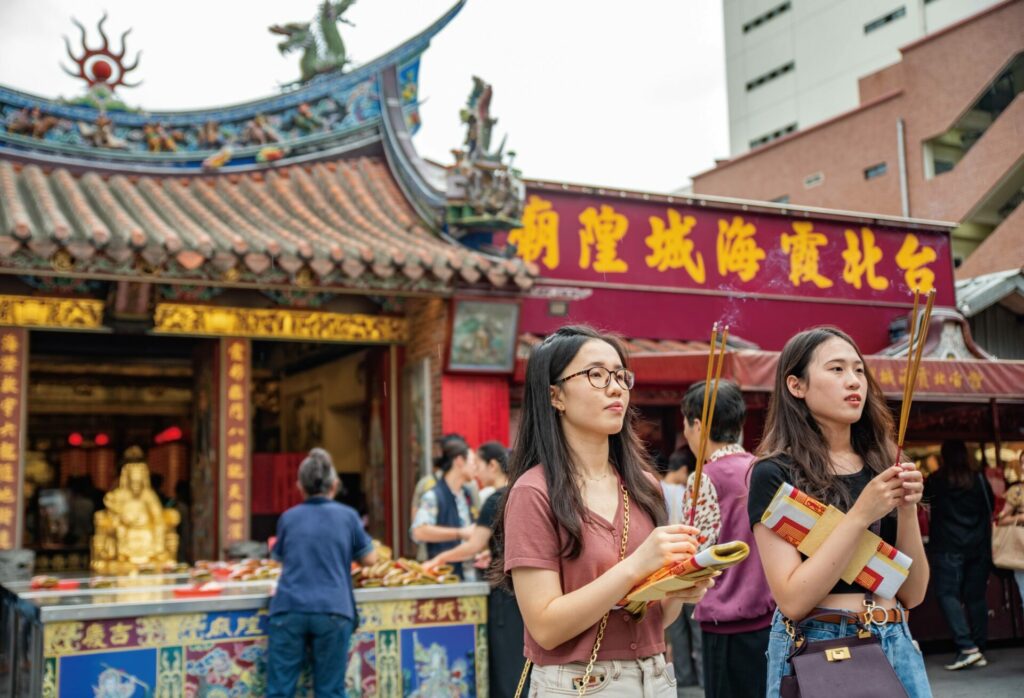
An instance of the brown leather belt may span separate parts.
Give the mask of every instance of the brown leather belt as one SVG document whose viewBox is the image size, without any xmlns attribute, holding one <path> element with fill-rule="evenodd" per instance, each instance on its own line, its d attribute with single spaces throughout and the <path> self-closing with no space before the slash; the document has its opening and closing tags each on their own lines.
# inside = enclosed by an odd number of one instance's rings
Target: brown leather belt
<svg viewBox="0 0 1024 698">
<path fill-rule="evenodd" d="M 885 625 L 889 623 L 901 623 L 909 619 L 910 611 L 902 608 L 887 609 L 876 607 L 872 609 L 857 613 L 853 612 L 829 613 L 827 609 L 816 609 L 808 616 L 815 616 L 814 621 L 839 624 L 844 620 L 851 621 L 855 619 L 865 625 Z"/>
</svg>

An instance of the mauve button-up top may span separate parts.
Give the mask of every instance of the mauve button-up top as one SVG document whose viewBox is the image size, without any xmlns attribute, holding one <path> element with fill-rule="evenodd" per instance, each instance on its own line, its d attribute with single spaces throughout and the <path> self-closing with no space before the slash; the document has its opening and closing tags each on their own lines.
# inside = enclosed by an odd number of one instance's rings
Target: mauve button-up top
<svg viewBox="0 0 1024 698">
<path fill-rule="evenodd" d="M 571 560 L 561 556 L 560 551 L 566 535 L 557 522 L 551 508 L 543 467 L 534 466 L 519 479 L 509 492 L 504 516 L 505 534 L 505 572 L 524 566 L 551 570 L 560 573 L 563 593 L 569 593 L 586 585 L 618 563 L 622 536 L 623 508 L 621 497 L 612 523 L 592 512 L 584 521 L 581 556 Z M 662 607 L 656 603 L 651 606 L 643 620 L 637 623 L 625 610 L 612 610 L 598 656 L 598 660 L 635 659 L 661 653 L 665 650 Z M 532 637 L 528 629 L 524 629 L 525 656 L 540 666 L 589 661 L 598 630 L 596 625 L 552 650 L 544 650 Z M 646 512 L 630 498 L 630 519 L 626 555 L 631 554 L 653 531 L 654 523 Z M 529 593 L 529 590 L 516 589 L 517 594 Z"/>
</svg>

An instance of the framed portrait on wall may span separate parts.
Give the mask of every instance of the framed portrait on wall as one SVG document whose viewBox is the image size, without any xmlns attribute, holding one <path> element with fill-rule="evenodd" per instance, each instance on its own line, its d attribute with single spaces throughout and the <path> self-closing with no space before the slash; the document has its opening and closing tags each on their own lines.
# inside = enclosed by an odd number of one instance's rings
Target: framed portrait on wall
<svg viewBox="0 0 1024 698">
<path fill-rule="evenodd" d="M 520 308 L 519 302 L 514 300 L 495 300 L 455 299 L 452 306 L 447 370 L 453 372 L 486 373 L 511 373 L 514 367 Z"/>
</svg>

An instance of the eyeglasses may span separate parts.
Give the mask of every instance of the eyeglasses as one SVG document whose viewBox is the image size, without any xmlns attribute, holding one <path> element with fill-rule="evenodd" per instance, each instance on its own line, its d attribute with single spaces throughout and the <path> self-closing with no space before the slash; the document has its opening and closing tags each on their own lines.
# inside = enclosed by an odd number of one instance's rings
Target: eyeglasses
<svg viewBox="0 0 1024 698">
<path fill-rule="evenodd" d="M 569 375 L 555 381 L 552 385 L 557 385 L 577 376 L 586 375 L 591 385 L 597 389 L 606 389 L 609 385 L 613 374 L 617 383 L 623 390 L 631 390 L 635 382 L 635 374 L 629 369 L 621 368 L 611 371 L 603 367 L 598 366 L 589 368 Z"/>
</svg>

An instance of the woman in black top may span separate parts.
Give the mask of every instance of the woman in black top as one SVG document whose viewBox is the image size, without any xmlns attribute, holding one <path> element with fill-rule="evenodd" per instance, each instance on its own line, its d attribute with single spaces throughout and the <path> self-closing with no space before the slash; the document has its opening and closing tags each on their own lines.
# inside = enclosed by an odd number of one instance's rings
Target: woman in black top
<svg viewBox="0 0 1024 698">
<path fill-rule="evenodd" d="M 803 331 L 788 341 L 779 358 L 773 394 L 752 477 L 747 509 L 766 577 L 778 606 L 770 635 L 768 658 L 768 696 L 779 695 L 781 678 L 791 670 L 786 658 L 794 647 L 786 629 L 787 620 L 798 621 L 823 608 L 858 613 L 865 611 L 865 589 L 842 582 L 840 576 L 854 553 L 862 532 L 870 527 L 914 561 L 896 599 L 873 599 L 887 613 L 888 624 L 871 626 L 910 697 L 931 696 L 922 658 L 911 638 L 904 609 L 919 605 L 925 594 L 929 573 L 915 511 L 923 489 L 922 477 L 911 462 L 895 464 L 892 418 L 881 390 L 852 339 L 837 328 L 824 327 Z M 807 558 L 760 521 L 764 512 L 781 483 L 788 482 L 818 500 L 835 506 L 847 514 L 812 557 Z M 839 638 L 856 632 L 854 624 L 815 620 L 804 624 L 811 639 Z"/>
<path fill-rule="evenodd" d="M 934 573 L 933 578 L 934 590 L 944 615 L 953 633 L 958 654 L 945 669 L 956 670 L 971 666 L 986 666 L 987 662 L 983 655 L 987 637 L 987 606 L 986 591 L 991 563 L 991 526 L 993 499 L 990 487 L 982 474 L 973 472 L 969 465 L 966 445 L 960 440 L 944 441 L 941 448 L 942 463 L 940 469 L 926 481 L 924 499 L 930 506 L 930 517 L 928 554 Z M 961 605 L 961 600 L 967 608 L 967 618 Z"/>
<path fill-rule="evenodd" d="M 514 596 L 501 588 L 493 588 L 488 598 L 488 633 L 490 697 L 495 698 L 513 698 L 523 666 L 523 620 Z M 492 534 L 498 506 L 507 489 L 508 451 L 503 445 L 495 441 L 482 444 L 477 452 L 480 468 L 479 477 L 484 487 L 494 487 L 494 491 L 483 504 L 476 522 L 468 538 L 458 546 L 442 553 L 424 563 L 424 567 L 432 568 L 442 564 L 469 560 L 487 550 L 492 558 L 495 554 L 495 540 Z M 522 695 L 529 695 L 529 681 L 524 686 Z"/>
</svg>

